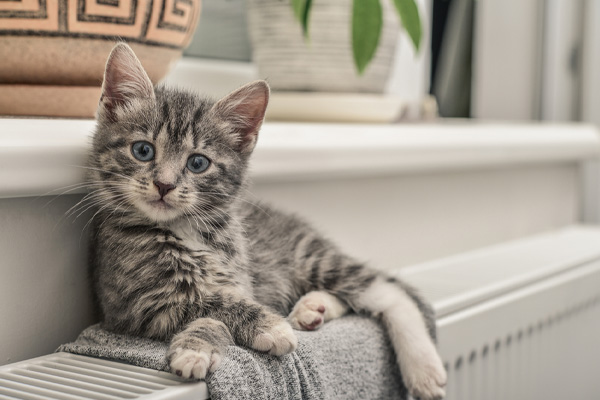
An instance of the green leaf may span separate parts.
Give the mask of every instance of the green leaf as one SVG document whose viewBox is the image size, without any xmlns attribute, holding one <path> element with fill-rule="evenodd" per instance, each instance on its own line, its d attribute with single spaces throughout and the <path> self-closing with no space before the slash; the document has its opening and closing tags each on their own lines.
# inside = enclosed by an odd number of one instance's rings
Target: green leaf
<svg viewBox="0 0 600 400">
<path fill-rule="evenodd" d="M 421 22 L 417 5 L 416 6 L 415 0 L 393 0 L 402 24 L 412 41 L 416 51 L 419 50 L 422 34 Z"/>
<path fill-rule="evenodd" d="M 292 7 L 294 14 L 296 18 L 299 22 L 302 22 L 302 18 L 304 11 L 305 0 L 291 0 Z"/>
<path fill-rule="evenodd" d="M 312 0 L 305 0 L 305 4 L 302 17 L 301 24 L 302 22 L 303 32 L 305 37 L 308 37 L 308 27 L 310 10 L 312 5 Z"/>
<path fill-rule="evenodd" d="M 304 37 L 308 37 L 308 31 L 309 15 L 312 4 L 312 0 L 291 0 L 292 8 L 295 16 L 297 20 L 301 23 Z"/>
<path fill-rule="evenodd" d="M 352 45 L 355 65 L 360 75 L 364 73 L 366 67 L 373 57 L 377 48 L 382 26 L 382 9 L 379 0 L 353 0 L 352 25 Z"/>
</svg>

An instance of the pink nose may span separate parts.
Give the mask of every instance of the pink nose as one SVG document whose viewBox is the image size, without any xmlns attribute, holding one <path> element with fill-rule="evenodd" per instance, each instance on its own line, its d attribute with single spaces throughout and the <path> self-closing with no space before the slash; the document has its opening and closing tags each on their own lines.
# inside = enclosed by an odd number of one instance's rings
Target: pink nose
<svg viewBox="0 0 600 400">
<path fill-rule="evenodd" d="M 159 181 L 153 181 L 154 185 L 158 188 L 159 193 L 162 199 L 169 191 L 170 191 L 174 189 L 176 186 L 171 184 L 166 184 Z"/>
</svg>

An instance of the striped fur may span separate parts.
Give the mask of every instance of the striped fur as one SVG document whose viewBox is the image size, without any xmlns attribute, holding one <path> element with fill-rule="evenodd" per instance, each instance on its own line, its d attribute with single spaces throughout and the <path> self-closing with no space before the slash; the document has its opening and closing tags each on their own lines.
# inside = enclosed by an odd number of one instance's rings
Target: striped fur
<svg viewBox="0 0 600 400">
<path fill-rule="evenodd" d="M 174 372 L 186 377 L 202 378 L 217 367 L 225 346 L 234 343 L 278 355 L 293 351 L 298 342 L 286 318 L 301 297 L 310 292 L 318 293 L 304 298 L 319 299 L 319 292 L 326 294 L 324 303 L 295 308 L 294 319 L 305 309 L 322 310 L 326 320 L 325 308 L 337 304 L 334 318 L 349 310 L 379 316 L 398 339 L 391 337 L 410 392 L 424 399 L 442 398 L 445 373 L 434 347 L 435 328 L 432 310 L 411 288 L 393 278 L 388 278 L 347 256 L 299 218 L 278 211 L 265 204 L 255 204 L 245 198 L 248 162 L 258 134 L 268 100 L 268 86 L 262 81 L 249 84 L 216 103 L 183 91 L 160 86 L 150 91 L 151 83 L 138 72 L 143 70 L 128 47 L 120 43 L 112 52 L 106 75 L 112 77 L 105 82 L 89 165 L 90 204 L 98 207 L 93 222 L 90 258 L 94 286 L 105 329 L 172 342 L 168 356 Z M 132 143 L 144 140 L 155 146 L 155 157 L 150 161 L 140 161 L 132 155 Z M 191 154 L 202 154 L 212 162 L 206 171 L 196 174 L 185 168 Z M 174 188 L 161 198 L 156 181 L 172 184 Z M 394 311 L 404 312 L 405 318 L 395 318 Z M 376 298 L 381 288 L 385 299 Z"/>
</svg>

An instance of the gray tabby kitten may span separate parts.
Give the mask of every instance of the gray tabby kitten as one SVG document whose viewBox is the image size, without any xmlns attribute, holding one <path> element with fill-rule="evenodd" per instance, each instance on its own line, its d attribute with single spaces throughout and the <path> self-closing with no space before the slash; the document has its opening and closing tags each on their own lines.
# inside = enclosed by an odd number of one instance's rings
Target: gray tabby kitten
<svg viewBox="0 0 600 400">
<path fill-rule="evenodd" d="M 265 81 L 250 83 L 215 103 L 186 92 L 163 87 L 154 87 L 132 50 L 123 42 L 114 48 L 107 62 L 90 163 L 90 182 L 98 188 L 89 195 L 101 204 L 93 224 L 91 251 L 94 287 L 101 310 L 104 328 L 117 332 L 169 341 L 170 347 L 167 357 L 173 372 L 185 378 L 203 378 L 218 367 L 227 345 L 236 344 L 279 356 L 295 351 L 298 342 L 293 329 L 315 330 L 328 320 L 339 317 L 350 311 L 369 314 L 380 318 L 387 327 L 405 383 L 411 394 L 422 399 L 443 398 L 446 375 L 433 341 L 435 330 L 432 310 L 410 288 L 393 278 L 387 277 L 348 257 L 301 220 L 265 206 L 260 207 L 244 199 L 248 163 L 267 107 L 269 89 Z"/>
</svg>

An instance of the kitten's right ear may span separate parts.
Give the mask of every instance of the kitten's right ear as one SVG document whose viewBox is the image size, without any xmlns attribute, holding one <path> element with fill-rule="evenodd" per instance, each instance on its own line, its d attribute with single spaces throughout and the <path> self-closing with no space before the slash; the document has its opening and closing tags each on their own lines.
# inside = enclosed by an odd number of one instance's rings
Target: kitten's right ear
<svg viewBox="0 0 600 400">
<path fill-rule="evenodd" d="M 125 106 L 139 99 L 143 99 L 154 98 L 154 91 L 152 83 L 140 62 L 131 48 L 125 43 L 121 42 L 116 45 L 111 52 L 108 58 L 105 70 L 102 88 L 102 94 L 99 105 L 98 116 L 105 116 L 113 120 L 116 119 L 116 110 L 120 107 Z"/>
<path fill-rule="evenodd" d="M 233 133 L 233 139 L 235 146 L 240 152 L 248 154 L 251 153 L 256 143 L 259 131 L 265 116 L 266 108 L 269 100 L 270 90 L 268 84 L 264 81 L 259 80 L 248 84 L 233 92 L 219 101 L 212 107 L 212 111 L 218 118 L 229 126 Z"/>
</svg>

